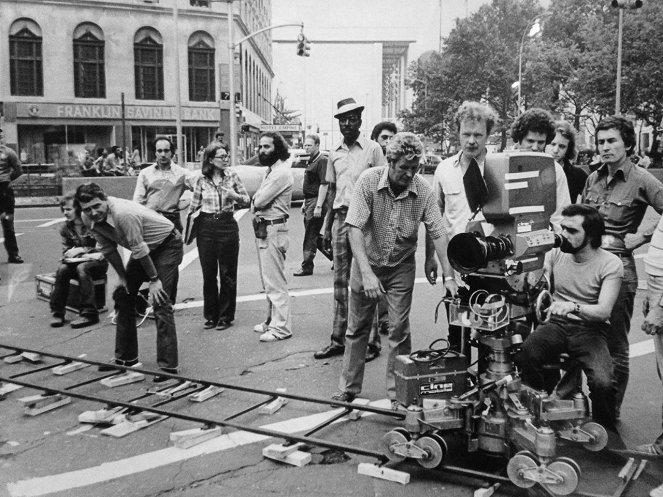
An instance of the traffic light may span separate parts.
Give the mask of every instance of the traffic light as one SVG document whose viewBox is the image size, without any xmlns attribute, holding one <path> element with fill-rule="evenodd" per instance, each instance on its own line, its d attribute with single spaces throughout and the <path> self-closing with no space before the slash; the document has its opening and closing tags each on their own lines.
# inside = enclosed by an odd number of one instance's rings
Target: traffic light
<svg viewBox="0 0 663 497">
<path fill-rule="evenodd" d="M 611 7 L 615 8 L 630 9 L 640 9 L 643 5 L 643 0 L 611 0 Z"/>
<path fill-rule="evenodd" d="M 309 57 L 310 55 L 310 43 L 308 39 L 300 32 L 297 39 L 297 47 L 296 52 L 298 56 L 302 56 Z"/>
<path fill-rule="evenodd" d="M 242 112 L 241 103 L 237 102 L 236 104 L 235 102 L 235 117 L 239 120 L 241 120 L 242 116 Z"/>
</svg>

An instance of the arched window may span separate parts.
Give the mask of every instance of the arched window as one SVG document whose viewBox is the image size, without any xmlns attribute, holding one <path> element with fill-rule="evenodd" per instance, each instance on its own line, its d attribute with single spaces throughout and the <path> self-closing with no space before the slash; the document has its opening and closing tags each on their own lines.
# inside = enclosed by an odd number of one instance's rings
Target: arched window
<svg viewBox="0 0 663 497">
<path fill-rule="evenodd" d="M 159 100 L 164 100 L 163 56 L 163 43 L 161 35 L 155 30 L 151 28 L 142 28 L 136 32 L 134 39 L 134 56 L 135 78 L 135 87 L 136 99 Z"/>
<path fill-rule="evenodd" d="M 190 38 L 188 44 L 188 64 L 189 86 L 189 101 L 215 101 L 215 54 L 213 38 L 209 34 L 202 32 L 196 32 Z"/>
<path fill-rule="evenodd" d="M 103 33 L 99 27 L 91 23 L 82 23 L 74 30 L 73 37 L 74 63 L 74 92 L 76 97 L 83 98 L 105 98 L 105 62 L 104 51 L 105 45 Z"/>
<path fill-rule="evenodd" d="M 9 33 L 10 61 L 10 91 L 12 95 L 37 96 L 43 96 L 43 69 L 42 46 L 42 33 L 40 27 L 34 21 L 27 19 L 19 19 L 12 24 Z"/>
</svg>

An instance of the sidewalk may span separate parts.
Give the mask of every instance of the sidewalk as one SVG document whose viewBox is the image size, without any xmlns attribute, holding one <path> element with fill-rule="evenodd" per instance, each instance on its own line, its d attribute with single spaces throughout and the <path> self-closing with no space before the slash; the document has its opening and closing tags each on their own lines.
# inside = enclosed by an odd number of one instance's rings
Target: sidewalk
<svg viewBox="0 0 663 497">
<path fill-rule="evenodd" d="M 16 207 L 47 207 L 58 206 L 58 196 L 43 196 L 38 197 L 34 196 L 32 197 L 16 197 Z"/>
</svg>

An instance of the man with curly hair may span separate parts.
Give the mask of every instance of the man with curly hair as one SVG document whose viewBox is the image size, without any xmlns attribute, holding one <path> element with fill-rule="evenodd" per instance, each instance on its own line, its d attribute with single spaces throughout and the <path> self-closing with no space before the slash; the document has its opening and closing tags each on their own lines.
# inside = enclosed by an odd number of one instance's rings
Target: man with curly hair
<svg viewBox="0 0 663 497">
<path fill-rule="evenodd" d="M 356 184 L 345 221 L 348 228 L 353 257 L 350 279 L 350 297 L 348 327 L 345 337 L 345 347 L 342 373 L 339 382 L 339 391 L 332 398 L 339 401 L 350 402 L 361 392 L 363 380 L 366 351 L 377 301 L 381 296 L 387 299 L 389 318 L 389 351 L 386 376 L 387 394 L 392 401 L 392 408 L 396 409 L 394 367 L 396 356 L 411 353 L 411 342 L 409 320 L 416 268 L 415 263 L 419 226 L 422 221 L 432 240 L 444 271 L 446 289 L 455 295 L 457 288 L 453 271 L 446 256 L 447 246 L 441 215 L 429 185 L 417 172 L 423 151 L 423 144 L 414 134 L 403 132 L 395 135 L 387 146 L 388 167 L 368 169 L 362 173 Z"/>
<path fill-rule="evenodd" d="M 517 117 L 511 128 L 511 136 L 518 149 L 525 151 L 544 152 L 547 145 L 551 143 L 555 136 L 556 131 L 555 122 L 551 114 L 546 110 L 539 108 L 532 108 Z M 556 231 L 559 231 L 562 218 L 561 210 L 571 203 L 567 179 L 562 166 L 555 161 L 556 191 L 556 210 L 551 216 L 550 221 Z"/>
</svg>

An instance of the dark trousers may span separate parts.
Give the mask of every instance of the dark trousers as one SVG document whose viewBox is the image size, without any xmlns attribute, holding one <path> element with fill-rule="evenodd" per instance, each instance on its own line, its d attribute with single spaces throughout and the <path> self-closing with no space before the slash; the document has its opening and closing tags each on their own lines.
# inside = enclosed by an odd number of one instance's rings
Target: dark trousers
<svg viewBox="0 0 663 497">
<path fill-rule="evenodd" d="M 203 278 L 204 307 L 203 311 L 205 319 L 216 322 L 223 321 L 231 322 L 235 319 L 237 284 L 237 274 L 239 247 L 239 239 L 238 226 L 231 212 L 218 218 L 203 214 L 199 217 L 197 243 Z"/>
<path fill-rule="evenodd" d="M 181 220 L 181 216 L 179 211 L 174 213 L 168 212 L 158 211 L 158 212 L 172 222 L 177 230 L 181 233 L 183 233 L 184 232 Z"/>
<path fill-rule="evenodd" d="M 576 323 L 560 319 L 552 319 L 549 323 L 539 326 L 525 341 L 516 362 L 521 368 L 524 383 L 535 389 L 545 390 L 544 364 L 557 362 L 561 353 L 566 352 L 573 359 L 579 363 L 586 375 L 591 397 L 593 419 L 608 429 L 614 430 L 615 422 L 614 412 L 613 365 L 608 348 L 603 324 Z"/>
<path fill-rule="evenodd" d="M 15 197 L 14 192 L 9 182 L 0 182 L 0 220 L 2 225 L 4 240 L 4 245 L 9 256 L 12 257 L 19 255 L 19 251 L 16 238 L 14 224 Z"/>
<path fill-rule="evenodd" d="M 173 232 L 160 246 L 151 251 L 149 255 L 157 271 L 158 277 L 171 300 L 163 305 L 157 305 L 153 307 L 157 331 L 157 363 L 160 368 L 176 369 L 178 365 L 178 349 L 172 299 L 178 283 L 178 267 L 183 257 L 183 247 L 181 235 L 177 232 Z M 136 319 L 136 300 L 138 291 L 143 282 L 149 281 L 140 262 L 130 257 L 126 267 L 128 292 L 120 287 L 114 292 L 115 306 L 117 316 L 115 358 L 121 361 L 132 361 L 138 359 L 138 349 Z"/>
<path fill-rule="evenodd" d="M 102 261 L 90 261 L 74 264 L 62 263 L 56 272 L 54 288 L 50 298 L 50 304 L 51 312 L 56 316 L 64 317 L 66 304 L 72 278 L 78 280 L 80 301 L 79 308 L 79 312 L 81 316 L 92 317 L 98 316 L 94 286 L 94 280 L 105 277 L 108 267 L 108 262 L 104 260 Z"/>
<path fill-rule="evenodd" d="M 304 202 L 304 223 L 305 231 L 303 245 L 303 261 L 301 267 L 303 271 L 313 271 L 314 267 L 314 260 L 317 250 L 317 240 L 321 229 L 324 223 L 324 219 L 326 211 L 325 207 L 323 206 L 321 217 L 317 218 L 313 216 L 318 197 L 314 198 L 307 198 Z"/>
<path fill-rule="evenodd" d="M 618 415 L 623 401 L 629 377 L 629 341 L 628 337 L 634 308 L 634 303 L 638 282 L 634 256 L 623 256 L 621 258 L 624 268 L 624 275 L 617 299 L 610 316 L 610 324 L 608 328 L 608 347 L 613 361 L 614 373 L 615 402 L 616 414 Z"/>
</svg>

